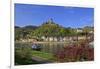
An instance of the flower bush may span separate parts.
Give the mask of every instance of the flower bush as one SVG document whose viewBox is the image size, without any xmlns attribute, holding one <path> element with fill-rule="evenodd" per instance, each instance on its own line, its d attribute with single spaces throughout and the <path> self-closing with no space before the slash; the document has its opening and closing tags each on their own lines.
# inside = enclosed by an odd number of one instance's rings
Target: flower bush
<svg viewBox="0 0 100 69">
<path fill-rule="evenodd" d="M 69 62 L 82 61 L 90 61 L 94 60 L 94 48 L 90 48 L 88 45 L 82 44 L 79 46 L 74 46 L 76 45 L 68 46 L 64 47 L 63 50 L 56 52 L 54 55 L 56 58 L 58 62 Z"/>
</svg>

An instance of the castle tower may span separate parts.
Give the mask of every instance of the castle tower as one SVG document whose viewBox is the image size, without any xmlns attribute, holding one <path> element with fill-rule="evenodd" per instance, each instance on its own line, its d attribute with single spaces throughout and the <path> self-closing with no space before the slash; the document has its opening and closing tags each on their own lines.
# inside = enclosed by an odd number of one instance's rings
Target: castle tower
<svg viewBox="0 0 100 69">
<path fill-rule="evenodd" d="M 53 19 L 51 17 L 48 21 L 49 24 L 52 24 L 53 23 Z"/>
</svg>

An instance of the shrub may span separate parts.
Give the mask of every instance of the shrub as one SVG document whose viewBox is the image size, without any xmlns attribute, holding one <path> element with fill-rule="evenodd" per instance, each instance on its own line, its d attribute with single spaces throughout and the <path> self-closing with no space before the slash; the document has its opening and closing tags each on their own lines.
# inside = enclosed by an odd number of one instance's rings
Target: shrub
<svg viewBox="0 0 100 69">
<path fill-rule="evenodd" d="M 74 46 L 68 46 L 64 47 L 64 49 L 63 50 L 56 53 L 55 54 L 56 59 L 57 57 L 57 61 L 62 62 L 63 61 L 64 62 L 68 61 L 67 62 L 82 61 L 89 61 L 94 60 L 94 48 L 90 48 L 88 45 L 82 44 L 80 45 L 82 46 L 78 46 L 72 45 Z"/>
<path fill-rule="evenodd" d="M 16 49 L 15 52 L 15 63 L 16 65 L 23 64 L 30 64 L 32 60 L 31 61 L 32 55 L 32 53 L 30 49 L 28 48 L 19 48 L 21 49 Z"/>
</svg>

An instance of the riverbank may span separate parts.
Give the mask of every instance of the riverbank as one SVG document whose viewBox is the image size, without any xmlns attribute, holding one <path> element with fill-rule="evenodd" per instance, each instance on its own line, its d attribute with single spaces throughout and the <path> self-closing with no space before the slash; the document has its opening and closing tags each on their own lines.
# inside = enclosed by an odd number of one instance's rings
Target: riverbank
<svg viewBox="0 0 100 69">
<path fill-rule="evenodd" d="M 73 42 L 69 41 L 64 42 L 66 41 L 62 42 L 54 42 L 56 41 L 51 42 L 47 41 L 49 42 L 40 41 L 30 42 L 28 42 L 16 41 L 14 42 L 17 43 L 31 43 L 38 44 L 42 44 L 46 43 L 44 44 L 49 43 L 54 43 L 58 44 L 65 43 L 71 43 Z M 74 40 L 73 43 L 75 42 Z"/>
</svg>

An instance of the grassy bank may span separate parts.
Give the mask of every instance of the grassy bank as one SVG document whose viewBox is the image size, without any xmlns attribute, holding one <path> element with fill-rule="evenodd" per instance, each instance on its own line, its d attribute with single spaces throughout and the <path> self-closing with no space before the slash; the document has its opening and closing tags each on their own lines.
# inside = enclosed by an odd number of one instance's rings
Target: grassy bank
<svg viewBox="0 0 100 69">
<path fill-rule="evenodd" d="M 36 57 L 40 57 L 41 59 L 48 60 L 53 60 L 54 59 L 53 54 L 49 53 L 42 52 L 38 51 L 32 51 L 33 57 L 36 56 Z"/>
</svg>

